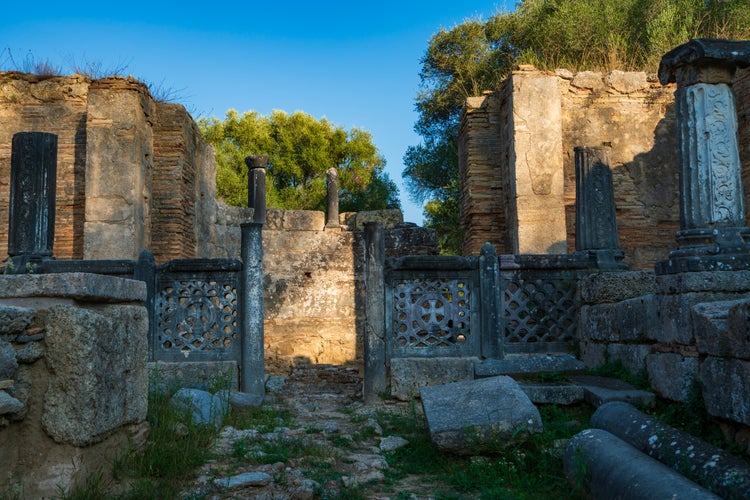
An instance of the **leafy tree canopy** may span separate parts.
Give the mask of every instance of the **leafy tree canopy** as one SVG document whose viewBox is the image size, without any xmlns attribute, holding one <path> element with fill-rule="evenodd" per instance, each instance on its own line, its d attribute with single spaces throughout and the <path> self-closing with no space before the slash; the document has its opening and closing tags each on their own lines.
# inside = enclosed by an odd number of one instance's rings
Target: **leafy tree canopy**
<svg viewBox="0 0 750 500">
<path fill-rule="evenodd" d="M 275 110 L 267 117 L 252 111 L 240 115 L 236 110 L 228 110 L 224 120 L 201 118 L 198 124 L 205 139 L 215 147 L 217 167 L 217 195 L 231 205 L 248 206 L 247 185 L 248 171 L 243 158 L 256 153 L 270 156 L 267 171 L 267 204 L 270 208 L 324 210 L 326 205 L 326 171 L 333 166 L 338 170 L 340 211 L 355 211 L 400 208 L 398 189 L 384 170 L 385 162 L 372 142 L 371 133 L 354 127 L 348 132 L 324 119 L 318 120 L 302 111 L 291 114 Z"/>
<path fill-rule="evenodd" d="M 462 236 L 457 228 L 459 214 L 450 215 L 450 211 L 458 207 L 459 186 L 456 142 L 461 109 L 467 97 L 480 95 L 485 90 L 495 90 L 518 63 L 530 63 L 541 69 L 599 70 L 606 71 L 615 69 L 656 71 L 662 55 L 673 47 L 699 37 L 750 39 L 750 8 L 747 0 L 522 0 L 517 3 L 515 11 L 497 14 L 485 21 L 478 19 L 468 20 L 448 30 L 442 29 L 433 36 L 421 61 L 421 89 L 416 98 L 416 109 L 420 115 L 414 129 L 423 137 L 422 143 L 408 148 L 404 158 L 405 169 L 403 173 L 410 195 L 418 202 L 430 201 L 425 206 L 426 224 L 437 229 L 443 253 L 460 253 Z"/>
</svg>

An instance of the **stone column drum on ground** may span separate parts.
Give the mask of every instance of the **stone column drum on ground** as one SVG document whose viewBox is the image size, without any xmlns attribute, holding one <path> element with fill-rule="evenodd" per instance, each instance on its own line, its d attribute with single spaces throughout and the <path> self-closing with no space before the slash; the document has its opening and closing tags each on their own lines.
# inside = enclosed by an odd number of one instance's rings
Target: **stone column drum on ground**
<svg viewBox="0 0 750 500">
<path fill-rule="evenodd" d="M 659 79 L 662 84 L 677 82 L 676 101 L 678 137 L 680 145 L 680 229 L 676 236 L 680 248 L 670 253 L 670 260 L 656 264 L 659 274 L 693 271 L 750 269 L 750 228 L 745 227 L 743 193 L 737 133 L 737 119 L 734 98 L 730 87 L 736 69 L 750 66 L 750 42 L 709 39 L 696 39 L 675 48 L 663 56 L 659 69 Z"/>
</svg>

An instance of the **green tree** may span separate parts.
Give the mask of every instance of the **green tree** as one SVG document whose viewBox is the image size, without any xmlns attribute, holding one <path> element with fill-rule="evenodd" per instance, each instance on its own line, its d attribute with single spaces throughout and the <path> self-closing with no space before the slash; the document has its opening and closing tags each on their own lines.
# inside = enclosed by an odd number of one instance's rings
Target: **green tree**
<svg viewBox="0 0 750 500">
<path fill-rule="evenodd" d="M 247 207 L 247 169 L 243 158 L 253 154 L 265 154 L 269 156 L 267 172 L 267 203 L 270 208 L 324 210 L 326 205 L 326 171 L 333 166 L 338 169 L 341 211 L 355 211 L 400 208 L 398 189 L 384 170 L 385 162 L 373 143 L 371 133 L 354 127 L 348 132 L 324 119 L 318 120 L 306 113 L 296 112 L 290 115 L 282 111 L 274 111 L 267 117 L 252 111 L 240 115 L 236 110 L 228 110 L 224 120 L 201 118 L 198 124 L 205 139 L 215 147 L 217 167 L 217 195 L 229 204 Z"/>
<path fill-rule="evenodd" d="M 420 78 L 421 88 L 416 98 L 416 109 L 420 115 L 414 129 L 423 138 L 420 144 L 409 147 L 404 157 L 405 169 L 403 173 L 408 191 L 415 201 L 424 202 L 427 225 L 437 230 L 442 253 L 460 253 L 462 238 L 458 222 L 459 190 L 457 151 L 457 138 L 461 110 L 467 97 L 480 95 L 485 90 L 496 90 L 518 63 L 530 63 L 541 69 L 567 68 L 573 70 L 643 70 L 655 72 L 662 55 L 673 47 L 697 37 L 750 39 L 750 10 L 747 0 L 521 0 L 513 12 L 498 13 L 487 20 L 468 20 L 448 30 L 442 29 L 432 36 L 421 62 Z"/>
</svg>

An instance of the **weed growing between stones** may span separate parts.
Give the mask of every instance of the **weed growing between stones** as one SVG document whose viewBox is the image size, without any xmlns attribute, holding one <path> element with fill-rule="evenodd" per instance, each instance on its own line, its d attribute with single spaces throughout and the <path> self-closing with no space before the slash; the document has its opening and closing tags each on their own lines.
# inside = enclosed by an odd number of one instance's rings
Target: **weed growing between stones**
<svg viewBox="0 0 750 500">
<path fill-rule="evenodd" d="M 210 445 L 218 431 L 212 426 L 195 424 L 188 410 L 181 410 L 170 404 L 171 397 L 176 391 L 176 387 L 165 388 L 153 379 L 150 386 L 159 388 L 149 391 L 149 409 L 147 418 L 150 428 L 148 441 L 143 450 L 133 451 L 116 462 L 112 475 L 118 480 L 129 480 L 131 489 L 120 498 L 164 498 L 177 496 L 180 484 L 191 477 L 195 469 L 210 459 Z"/>
<path fill-rule="evenodd" d="M 427 476 L 446 485 L 444 490 L 432 492 L 436 498 L 581 498 L 579 491 L 572 491 L 564 475 L 562 460 L 565 442 L 587 425 L 592 411 L 588 406 L 570 407 L 560 407 L 553 405 L 543 405 L 539 408 L 545 428 L 543 433 L 531 435 L 527 441 L 505 447 L 500 442 L 494 452 L 485 456 L 462 456 L 452 455 L 438 449 L 431 440 L 424 417 L 412 405 L 409 411 L 401 414 L 378 413 L 378 421 L 386 434 L 400 435 L 409 441 L 408 445 L 386 455 L 390 468 L 385 475 L 395 487 L 406 477 L 412 475 Z M 395 498 L 408 498 L 412 492 L 403 491 Z"/>
</svg>

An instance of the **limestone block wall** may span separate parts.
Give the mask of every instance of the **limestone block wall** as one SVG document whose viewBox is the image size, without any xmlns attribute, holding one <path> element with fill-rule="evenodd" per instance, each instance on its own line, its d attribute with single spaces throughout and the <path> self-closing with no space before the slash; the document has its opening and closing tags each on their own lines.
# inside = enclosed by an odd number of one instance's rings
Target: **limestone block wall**
<svg viewBox="0 0 750 500">
<path fill-rule="evenodd" d="M 342 364 L 361 360 L 364 323 L 364 223 L 374 221 L 382 222 L 386 230 L 386 246 L 388 256 L 437 254 L 437 238 L 434 231 L 403 223 L 402 213 L 398 210 L 340 214 L 340 228 L 325 228 L 325 213 L 316 211 L 289 211 L 269 209 L 263 231 L 264 303 L 265 312 L 264 331 L 266 372 L 285 373 L 290 365 L 302 362 Z M 240 223 L 252 218 L 252 210 L 219 205 L 217 230 L 223 235 L 222 254 L 235 258 L 239 255 Z"/>
<path fill-rule="evenodd" d="M 97 275 L 75 273 L 71 274 L 0 276 L 0 454 L 3 458 L 4 471 L 0 478 L 0 491 L 9 492 L 20 486 L 19 498 L 53 498 L 76 482 L 83 484 L 88 476 L 95 473 L 110 474 L 112 462 L 135 446 L 144 444 L 148 426 L 146 422 L 148 382 L 146 366 L 148 318 L 145 308 L 139 305 L 146 295 L 145 283 Z"/>
<path fill-rule="evenodd" d="M 652 387 L 660 397 L 676 401 L 689 401 L 697 393 L 709 413 L 722 421 L 727 439 L 737 441 L 750 451 L 750 336 L 748 319 L 750 312 L 750 271 L 693 272 L 655 277 L 651 272 L 640 272 L 602 273 L 583 278 L 579 286 L 581 302 L 579 325 L 581 359 L 589 366 L 597 366 L 607 362 L 620 362 L 634 374 L 646 373 Z"/>
<path fill-rule="evenodd" d="M 461 205 L 465 255 L 477 255 L 483 242 L 492 241 L 499 253 L 552 253 L 573 251 L 575 247 L 575 170 L 573 147 L 610 145 L 620 247 L 625 251 L 625 261 L 634 269 L 649 269 L 675 246 L 674 233 L 679 227 L 678 167 L 673 86 L 661 86 L 654 77 L 644 73 L 614 71 L 608 74 L 559 70 L 552 74 L 524 66 L 510 77 L 498 91 L 467 99 L 462 119 L 459 140 L 459 161 L 461 176 Z M 750 191 L 750 111 L 747 96 L 750 91 L 750 71 L 738 72 L 734 86 L 739 115 L 741 154 L 744 168 L 746 199 Z M 554 245 L 564 229 L 564 247 Z"/>
</svg>

